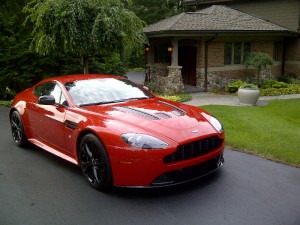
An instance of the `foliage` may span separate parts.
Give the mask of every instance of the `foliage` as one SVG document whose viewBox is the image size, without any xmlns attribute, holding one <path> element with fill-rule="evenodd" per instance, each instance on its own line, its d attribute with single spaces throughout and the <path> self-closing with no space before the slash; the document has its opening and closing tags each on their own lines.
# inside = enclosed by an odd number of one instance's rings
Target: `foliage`
<svg viewBox="0 0 300 225">
<path fill-rule="evenodd" d="M 149 88 L 149 92 L 150 91 L 154 93 L 158 92 L 159 88 L 156 82 L 150 81 L 152 82 L 149 82 L 145 83 L 145 86 Z"/>
<path fill-rule="evenodd" d="M 300 85 L 300 79 L 292 78 L 290 78 L 290 83 L 295 84 L 296 84 Z"/>
<path fill-rule="evenodd" d="M 91 66 L 91 72 L 93 73 L 110 74 L 115 75 L 119 75 L 124 76 L 126 72 L 125 68 L 122 61 L 121 62 L 120 54 L 116 53 L 112 53 L 103 57 L 102 59 L 95 57 L 92 62 L 93 64 L 93 66 Z"/>
<path fill-rule="evenodd" d="M 13 91 L 5 89 L 0 89 L 0 99 L 7 101 L 12 100 L 16 94 L 15 91 Z"/>
<path fill-rule="evenodd" d="M 192 96 L 190 94 L 186 93 L 182 93 L 171 95 L 164 95 L 159 93 L 155 95 L 159 96 L 158 97 L 166 99 L 171 101 L 180 102 L 184 102 L 192 100 Z"/>
<path fill-rule="evenodd" d="M 255 52 L 251 53 L 245 58 L 244 63 L 247 69 L 250 66 L 257 68 L 257 75 L 256 73 L 257 80 L 257 84 L 261 83 L 260 82 L 260 72 L 262 68 L 266 68 L 266 66 L 271 65 L 273 65 L 273 60 L 268 54 L 259 52 Z"/>
<path fill-rule="evenodd" d="M 0 100 L 0 106 L 10 107 L 12 103 L 12 99 L 11 101 L 4 101 Z"/>
<path fill-rule="evenodd" d="M 276 88 L 272 87 L 270 88 L 260 89 L 261 95 L 262 96 L 268 96 L 283 95 L 296 94 L 300 94 L 300 85 L 292 84 L 288 84 L 288 86 L 286 87 L 280 88 Z"/>
<path fill-rule="evenodd" d="M 260 86 L 262 89 L 271 88 L 284 88 L 288 87 L 288 84 L 287 83 L 281 82 L 274 80 L 266 80 L 262 82 Z"/>
<path fill-rule="evenodd" d="M 289 84 L 282 82 L 281 82 L 274 80 L 266 80 L 261 83 L 260 88 L 261 92 L 261 96 L 268 96 L 281 95 L 296 94 L 300 94 L 300 85 L 293 84 Z"/>
<path fill-rule="evenodd" d="M 289 74 L 284 74 L 279 77 L 278 80 L 286 83 L 293 83 L 293 80 L 297 78 L 297 75 L 293 73 L 287 73 Z"/>
<path fill-rule="evenodd" d="M 247 83 L 243 85 L 239 88 L 244 89 L 258 89 L 258 86 L 254 84 L 251 83 Z"/>
<path fill-rule="evenodd" d="M 226 144 L 232 148 L 237 149 L 264 157 L 273 160 L 290 164 L 291 165 L 300 166 L 300 138 L 300 119 L 299 115 L 300 107 L 300 99 L 291 99 L 289 100 L 278 100 L 270 101 L 269 105 L 261 107 L 243 107 L 221 106 L 204 106 L 202 107 L 220 119 L 225 127 L 226 135 Z"/>
<path fill-rule="evenodd" d="M 128 7 L 131 10 L 142 20 L 146 22 L 147 24 L 151 24 L 176 14 L 180 11 L 180 0 L 150 0 L 152 1 L 146 0 L 132 0 Z"/>
<path fill-rule="evenodd" d="M 132 12 L 125 9 L 120 0 L 83 0 L 79 1 L 75 0 L 34 0 L 24 8 L 24 12 L 28 13 L 27 22 L 29 19 L 33 26 L 33 38 L 31 44 L 31 49 L 42 55 L 60 55 L 63 53 L 77 56 L 80 59 L 84 69 L 84 73 L 88 73 L 88 68 L 89 58 L 94 57 L 96 53 L 106 54 L 109 52 L 113 52 L 117 49 L 122 53 L 124 45 L 129 45 L 131 49 L 137 49 L 142 45 L 146 43 L 146 38 L 143 32 L 143 24 L 139 18 Z"/>
<path fill-rule="evenodd" d="M 228 84 L 226 87 L 226 92 L 231 93 L 236 93 L 240 87 L 247 84 L 247 83 L 241 80 L 237 80 L 233 82 Z"/>
</svg>

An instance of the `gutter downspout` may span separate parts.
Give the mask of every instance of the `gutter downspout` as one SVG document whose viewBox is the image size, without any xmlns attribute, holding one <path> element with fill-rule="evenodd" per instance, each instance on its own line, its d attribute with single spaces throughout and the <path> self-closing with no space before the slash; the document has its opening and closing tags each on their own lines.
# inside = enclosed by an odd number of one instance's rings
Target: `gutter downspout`
<svg viewBox="0 0 300 225">
<path fill-rule="evenodd" d="M 286 56 L 286 38 L 283 39 L 282 52 L 282 64 L 281 71 L 281 75 L 284 75 L 285 71 Z"/>
<path fill-rule="evenodd" d="M 204 75 L 204 92 L 207 92 L 208 80 L 207 76 L 208 74 L 207 75 L 208 69 L 208 46 L 210 42 L 216 39 L 217 35 L 216 33 L 215 36 L 205 41 L 205 66 L 204 70 L 205 68 Z"/>
</svg>

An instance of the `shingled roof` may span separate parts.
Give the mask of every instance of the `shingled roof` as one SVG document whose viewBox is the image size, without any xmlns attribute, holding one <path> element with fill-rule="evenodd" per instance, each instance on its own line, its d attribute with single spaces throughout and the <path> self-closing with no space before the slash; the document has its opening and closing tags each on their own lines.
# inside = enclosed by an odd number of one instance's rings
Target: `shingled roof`
<svg viewBox="0 0 300 225">
<path fill-rule="evenodd" d="M 225 6 L 219 5 L 214 5 L 210 7 L 196 12 L 185 12 L 163 20 L 153 24 L 146 27 L 145 30 L 146 35 L 163 33 L 168 34 L 183 32 L 189 32 L 187 33 L 195 32 L 199 33 L 200 32 L 267 32 L 290 33 L 294 33 L 286 28 L 262 19 Z"/>
</svg>

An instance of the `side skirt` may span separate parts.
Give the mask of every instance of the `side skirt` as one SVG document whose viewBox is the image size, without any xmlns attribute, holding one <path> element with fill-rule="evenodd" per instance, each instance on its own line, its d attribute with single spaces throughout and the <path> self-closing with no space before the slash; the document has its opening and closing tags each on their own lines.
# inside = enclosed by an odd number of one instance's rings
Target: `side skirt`
<svg viewBox="0 0 300 225">
<path fill-rule="evenodd" d="M 31 143 L 51 153 L 72 163 L 76 165 L 79 165 L 77 161 L 69 156 L 58 151 L 47 145 L 46 145 L 43 143 L 35 139 L 28 139 Z"/>
</svg>

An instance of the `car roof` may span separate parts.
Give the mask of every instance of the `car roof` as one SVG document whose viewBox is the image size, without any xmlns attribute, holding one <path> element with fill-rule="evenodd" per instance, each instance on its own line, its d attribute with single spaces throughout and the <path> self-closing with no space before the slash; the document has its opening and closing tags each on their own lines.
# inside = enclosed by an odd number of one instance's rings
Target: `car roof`
<svg viewBox="0 0 300 225">
<path fill-rule="evenodd" d="M 54 81 L 58 81 L 62 83 L 72 82 L 82 80 L 96 79 L 113 78 L 122 78 L 119 76 L 115 75 L 97 74 L 76 74 L 72 75 L 67 75 L 50 78 L 44 80 L 41 82 Z"/>
</svg>

